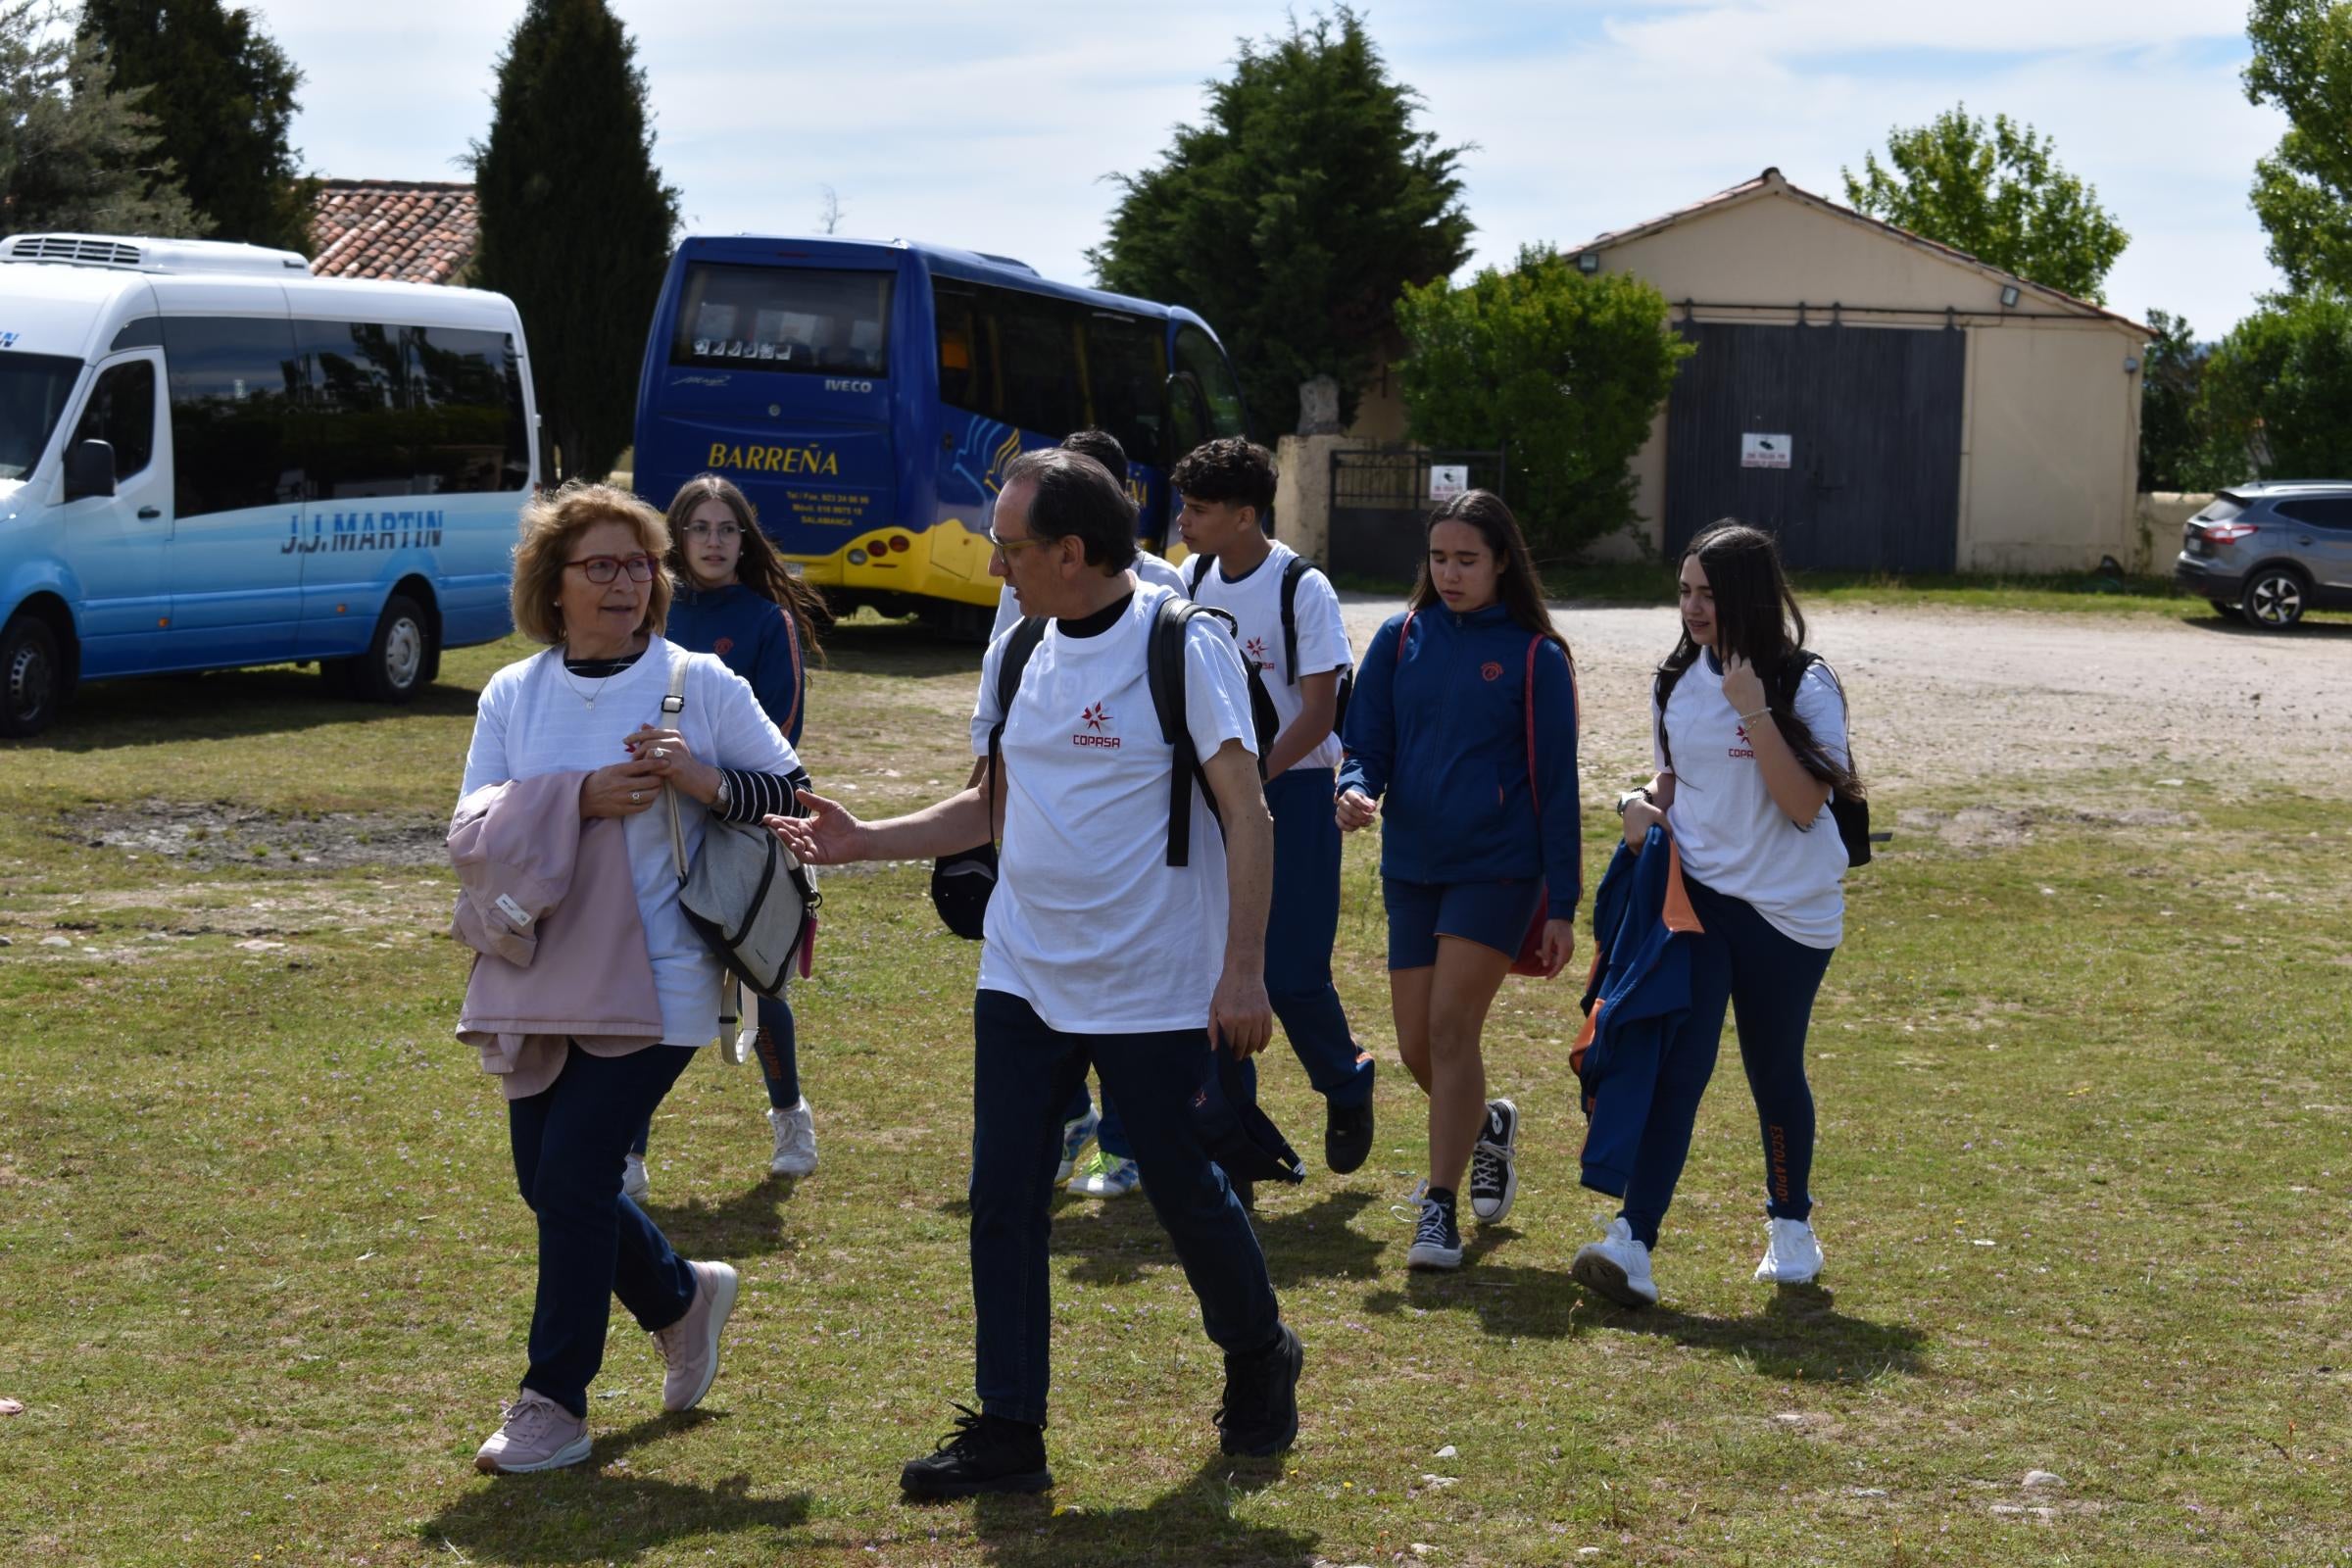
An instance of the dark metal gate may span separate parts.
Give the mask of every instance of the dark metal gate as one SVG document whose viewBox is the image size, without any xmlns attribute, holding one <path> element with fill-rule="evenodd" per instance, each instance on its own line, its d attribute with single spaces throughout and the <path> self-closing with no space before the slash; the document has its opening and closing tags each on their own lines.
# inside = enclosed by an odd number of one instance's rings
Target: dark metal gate
<svg viewBox="0 0 2352 1568">
<path fill-rule="evenodd" d="M 1698 323 L 1680 326 L 1698 351 L 1682 368 L 1669 400 L 1664 539 L 1669 557 L 1676 557 L 1697 531 L 1727 515 L 1776 533 L 1787 564 L 1798 568 L 1947 572 L 1955 567 L 1966 335 L 1955 329 Z"/>
<path fill-rule="evenodd" d="M 1329 530 L 1326 564 L 1332 573 L 1393 582 L 1416 579 L 1427 553 L 1427 521 L 1435 503 L 1431 496 L 1432 466 L 1456 466 L 1466 469 L 1466 486 L 1504 493 L 1503 454 L 1499 451 L 1456 451 L 1405 448 L 1334 450 L 1331 455 Z"/>
</svg>

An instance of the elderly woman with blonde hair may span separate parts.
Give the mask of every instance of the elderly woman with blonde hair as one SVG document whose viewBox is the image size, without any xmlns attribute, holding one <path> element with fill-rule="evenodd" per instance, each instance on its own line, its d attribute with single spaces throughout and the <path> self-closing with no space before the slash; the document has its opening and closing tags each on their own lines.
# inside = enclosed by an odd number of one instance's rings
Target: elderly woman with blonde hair
<svg viewBox="0 0 2352 1568">
<path fill-rule="evenodd" d="M 726 1263 L 684 1260 L 621 1187 L 630 1137 L 717 1026 L 722 969 L 682 914 L 666 809 L 657 812 L 664 787 L 677 791 L 688 857 L 698 848 L 709 815 L 771 810 L 777 785 L 801 764 L 745 681 L 714 657 L 680 650 L 662 636 L 674 586 L 663 564 L 670 543 L 663 515 L 633 496 L 604 485 L 571 483 L 525 506 L 513 572 L 514 621 L 545 650 L 496 672 L 482 692 L 460 793 L 550 773 L 581 772 L 580 818 L 619 818 L 662 1023 L 662 1045 L 623 1055 L 596 1055 L 570 1040 L 553 1084 L 508 1103 L 517 1184 L 538 1221 L 538 1278 L 522 1390 L 475 1459 L 484 1472 L 516 1473 L 559 1468 L 587 1458 L 586 1390 L 601 1366 L 612 1296 L 654 1338 L 666 1366 L 663 1407 L 680 1411 L 700 1402 L 717 1369 L 719 1335 L 736 1298 L 736 1274 Z M 682 707 L 665 713 L 664 699 L 682 665 Z"/>
</svg>

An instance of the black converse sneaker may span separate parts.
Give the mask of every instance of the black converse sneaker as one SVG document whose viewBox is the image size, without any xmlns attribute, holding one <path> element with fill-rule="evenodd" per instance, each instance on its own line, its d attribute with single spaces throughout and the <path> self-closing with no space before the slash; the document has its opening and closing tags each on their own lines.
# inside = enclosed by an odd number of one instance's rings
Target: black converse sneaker
<svg viewBox="0 0 2352 1568">
<path fill-rule="evenodd" d="M 1227 1355 L 1224 1398 L 1215 1418 L 1221 1437 L 1221 1450 L 1228 1455 L 1268 1457 L 1293 1446 L 1299 1427 L 1296 1392 L 1302 1366 L 1303 1349 L 1295 1331 L 1283 1323 L 1277 1341 L 1264 1350 L 1245 1356 Z"/>
<path fill-rule="evenodd" d="M 955 1431 L 942 1440 L 932 1454 L 906 1463 L 902 1470 L 902 1491 L 912 1500 L 933 1500 L 992 1493 L 1039 1493 L 1054 1485 L 1047 1464 L 1041 1426 L 976 1412 L 958 1402 Z"/>
<path fill-rule="evenodd" d="M 1459 1268 L 1463 1259 L 1463 1248 L 1452 1203 L 1433 1196 L 1425 1196 L 1420 1200 L 1421 1209 L 1407 1259 L 1408 1267 L 1448 1270 Z"/>
<path fill-rule="evenodd" d="M 1468 1186 L 1473 1215 L 1482 1223 L 1499 1223 L 1507 1217 L 1515 1200 L 1517 1184 L 1514 1152 L 1520 1117 L 1511 1100 L 1499 1099 L 1488 1102 L 1486 1122 L 1473 1152 Z"/>
</svg>

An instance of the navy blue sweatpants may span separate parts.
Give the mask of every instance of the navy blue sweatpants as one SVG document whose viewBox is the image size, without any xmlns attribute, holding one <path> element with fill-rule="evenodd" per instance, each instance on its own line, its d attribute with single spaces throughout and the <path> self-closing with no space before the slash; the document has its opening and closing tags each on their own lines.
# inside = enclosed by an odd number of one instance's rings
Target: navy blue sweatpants
<svg viewBox="0 0 2352 1568">
<path fill-rule="evenodd" d="M 1274 823 L 1274 870 L 1265 956 L 1265 984 L 1274 1012 L 1314 1089 L 1336 1106 L 1360 1106 L 1372 1099 L 1374 1058 L 1353 1039 L 1330 970 L 1340 911 L 1342 837 L 1335 818 L 1335 777 L 1333 769 L 1299 767 L 1267 781 L 1263 793 Z M 1238 1085 L 1254 1102 L 1255 1060 L 1239 1062 Z"/>
<path fill-rule="evenodd" d="M 1621 1211 L 1636 1239 L 1652 1248 L 1688 1156 L 1698 1107 L 1715 1066 L 1727 1005 L 1737 1021 L 1741 1058 L 1756 1105 L 1766 1164 L 1767 1214 L 1800 1221 L 1810 1216 L 1809 1176 L 1815 1138 L 1815 1110 L 1802 1061 L 1812 1004 L 1835 950 L 1811 948 L 1782 934 L 1746 902 L 1722 895 L 1686 876 L 1685 886 L 1705 933 L 1691 937 L 1691 1007 L 1662 1051 L 1655 1092 Z"/>
</svg>

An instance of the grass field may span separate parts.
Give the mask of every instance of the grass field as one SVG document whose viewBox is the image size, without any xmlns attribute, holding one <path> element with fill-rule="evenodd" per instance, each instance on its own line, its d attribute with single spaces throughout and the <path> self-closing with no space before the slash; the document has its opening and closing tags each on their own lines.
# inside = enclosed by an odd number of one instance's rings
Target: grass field
<svg viewBox="0 0 2352 1568">
<path fill-rule="evenodd" d="M 1307 1357 L 1299 1446 L 1276 1464 L 1220 1460 L 1211 1425 L 1219 1363 L 1145 1204 L 1063 1201 L 1055 1234 L 1054 1494 L 917 1509 L 897 1500 L 896 1465 L 934 1442 L 971 1380 L 964 1215 L 971 948 L 938 929 L 915 866 L 829 876 L 818 976 L 796 999 L 824 1167 L 798 1187 L 766 1180 L 757 1074 L 698 1062 L 656 1125 L 654 1212 L 685 1250 L 734 1259 L 748 1287 L 706 1410 L 662 1418 L 654 1351 L 622 1318 L 593 1402 L 595 1464 L 552 1477 L 483 1480 L 467 1462 L 520 1370 L 532 1259 L 496 1092 L 450 1035 L 465 978 L 438 845 L 478 686 L 513 647 L 452 654 L 441 687 L 404 712 L 328 703 L 306 673 L 268 671 L 93 688 L 54 736 L 0 751 L 0 1559 L 12 1564 L 2352 1564 L 2352 817 L 2343 799 L 2106 775 L 2039 785 L 2002 844 L 1970 847 L 1932 830 L 1970 787 L 1879 804 L 1914 824 L 1860 874 L 1813 1035 L 1825 1288 L 1774 1295 L 1747 1280 L 1761 1242 L 1756 1134 L 1736 1062 L 1723 1064 L 1657 1262 L 1666 1306 L 1635 1315 L 1586 1298 L 1566 1270 L 1606 1200 L 1577 1188 L 1572 989 L 1511 981 L 1490 1035 L 1491 1073 L 1528 1116 L 1519 1208 L 1457 1277 L 1408 1277 L 1397 1202 L 1422 1165 L 1422 1105 L 1400 1069 L 1383 1067 L 1378 1152 L 1361 1173 L 1260 1196 L 1259 1233 Z M 824 784 L 868 808 L 915 803 L 959 780 L 972 655 L 880 625 L 845 629 L 812 697 L 809 759 Z M 1351 844 L 1338 972 L 1360 1034 L 1391 1063 L 1372 845 Z M 1266 1099 L 1300 1148 L 1319 1148 L 1320 1110 L 1278 1044 Z M 1595 796 L 1637 760 L 1587 757 Z M 1613 818 L 1588 822 L 1596 876 Z"/>
</svg>

